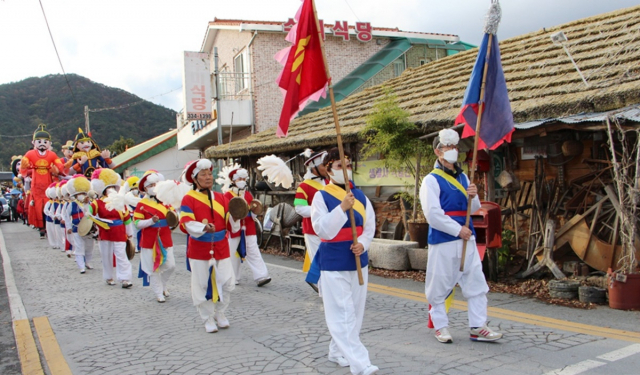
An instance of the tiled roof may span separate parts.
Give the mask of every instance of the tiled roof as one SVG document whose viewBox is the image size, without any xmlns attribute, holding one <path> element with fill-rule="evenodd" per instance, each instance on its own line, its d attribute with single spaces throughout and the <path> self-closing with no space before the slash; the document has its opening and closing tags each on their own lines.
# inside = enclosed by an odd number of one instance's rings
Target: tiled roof
<svg viewBox="0 0 640 375">
<path fill-rule="evenodd" d="M 118 172 L 122 172 L 131 165 L 139 163 L 167 149 L 176 145 L 177 141 L 177 129 L 175 129 L 134 146 L 113 158 L 115 165 L 113 169 Z"/>
<path fill-rule="evenodd" d="M 503 66 L 515 121 L 519 123 L 553 117 L 562 117 L 583 113 L 602 112 L 640 103 L 640 5 L 580 20 L 530 33 L 500 42 Z M 397 94 L 399 105 L 410 113 L 410 120 L 420 125 L 427 132 L 451 126 L 460 108 L 465 90 L 478 50 L 472 49 L 404 72 L 401 76 L 383 83 Z M 209 148 L 206 152 L 207 157 L 221 157 L 273 153 L 335 144 L 335 129 L 330 107 L 296 119 L 291 124 L 288 138 L 278 139 L 275 135 L 275 127 L 233 143 L 231 148 L 227 145 Z M 358 141 L 358 133 L 364 128 L 366 119 L 376 101 L 384 96 L 383 86 L 376 86 L 344 99 L 336 104 L 344 141 Z M 562 30 L 568 38 L 566 46 L 589 83 L 585 85 L 562 47 L 552 43 L 550 36 Z"/>
</svg>

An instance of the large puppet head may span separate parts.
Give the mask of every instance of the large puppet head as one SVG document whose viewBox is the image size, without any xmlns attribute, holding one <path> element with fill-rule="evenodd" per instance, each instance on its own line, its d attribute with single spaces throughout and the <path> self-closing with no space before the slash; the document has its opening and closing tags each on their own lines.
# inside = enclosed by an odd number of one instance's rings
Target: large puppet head
<svg viewBox="0 0 640 375">
<path fill-rule="evenodd" d="M 41 152 L 44 152 L 49 150 L 51 146 L 51 138 L 50 134 L 46 130 L 46 125 L 41 123 L 33 134 L 33 138 L 32 143 L 35 149 Z"/>
<path fill-rule="evenodd" d="M 83 132 L 81 128 L 78 128 L 78 133 L 75 138 L 73 152 L 88 152 L 92 149 L 97 149 L 95 150 L 100 151 L 99 147 L 91 137 Z"/>
<path fill-rule="evenodd" d="M 73 155 L 74 143 L 73 141 L 69 140 L 63 145 L 61 150 L 63 154 L 67 159 L 71 159 L 72 155 Z"/>
<path fill-rule="evenodd" d="M 92 189 L 96 192 L 99 197 L 106 195 L 105 191 L 111 188 L 117 191 L 120 187 L 122 182 L 121 177 L 114 171 L 110 169 L 102 168 L 95 169 L 91 177 L 91 185 Z"/>
</svg>

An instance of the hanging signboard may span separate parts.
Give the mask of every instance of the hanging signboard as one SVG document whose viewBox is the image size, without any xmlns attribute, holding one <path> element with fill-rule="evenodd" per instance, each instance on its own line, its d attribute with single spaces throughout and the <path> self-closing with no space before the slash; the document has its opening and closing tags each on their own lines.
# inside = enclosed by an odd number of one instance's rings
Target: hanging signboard
<svg viewBox="0 0 640 375">
<path fill-rule="evenodd" d="M 212 119 L 212 93 L 210 71 L 210 62 L 208 53 L 184 51 L 183 90 L 185 120 L 208 120 Z"/>
</svg>

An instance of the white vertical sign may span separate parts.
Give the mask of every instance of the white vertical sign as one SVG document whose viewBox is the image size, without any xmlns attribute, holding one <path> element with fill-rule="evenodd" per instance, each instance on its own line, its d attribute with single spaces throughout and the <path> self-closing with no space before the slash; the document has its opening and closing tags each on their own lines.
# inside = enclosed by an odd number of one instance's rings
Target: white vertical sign
<svg viewBox="0 0 640 375">
<path fill-rule="evenodd" d="M 212 102 L 211 104 L 212 93 L 210 73 L 210 62 L 208 53 L 184 51 L 183 90 L 185 120 L 210 120 L 212 117 Z"/>
</svg>

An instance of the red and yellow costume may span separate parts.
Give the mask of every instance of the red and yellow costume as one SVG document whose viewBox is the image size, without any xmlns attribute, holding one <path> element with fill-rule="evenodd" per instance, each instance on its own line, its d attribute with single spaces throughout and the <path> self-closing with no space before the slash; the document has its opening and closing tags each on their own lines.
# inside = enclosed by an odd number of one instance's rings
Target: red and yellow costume
<svg viewBox="0 0 640 375">
<path fill-rule="evenodd" d="M 187 234 L 186 224 L 193 221 L 201 222 L 206 221 L 213 224 L 217 230 L 215 233 L 205 233 L 199 237 L 189 236 L 187 251 L 187 257 L 191 259 L 204 260 L 208 260 L 212 258 L 210 251 L 214 250 L 213 257 L 218 260 L 229 258 L 228 234 L 226 230 L 227 224 L 228 201 L 222 193 L 213 192 L 213 202 L 210 200 L 208 195 L 191 189 L 183 199 L 181 208 L 180 221 L 180 229 Z"/>
<path fill-rule="evenodd" d="M 25 177 L 30 174 L 32 179 L 31 184 L 31 195 L 34 205 L 29 205 L 28 210 L 28 215 L 29 223 L 39 228 L 44 228 L 43 210 L 48 199 L 46 196 L 45 191 L 54 180 L 54 176 L 64 169 L 64 165 L 55 153 L 48 150 L 41 154 L 38 150 L 29 150 L 22 159 L 20 171 L 21 175 Z"/>
</svg>

